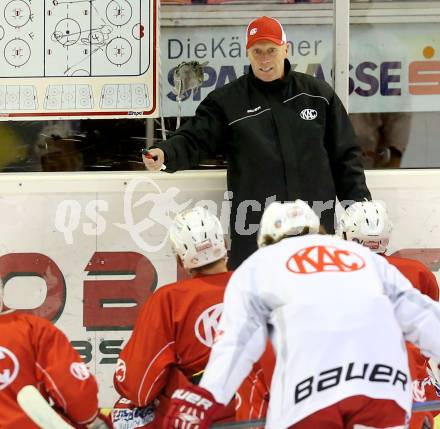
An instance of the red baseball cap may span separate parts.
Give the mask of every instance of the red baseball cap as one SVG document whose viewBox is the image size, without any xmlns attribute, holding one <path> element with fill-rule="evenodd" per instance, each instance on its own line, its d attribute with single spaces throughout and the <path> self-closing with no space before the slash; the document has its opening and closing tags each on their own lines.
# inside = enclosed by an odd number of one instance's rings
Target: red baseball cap
<svg viewBox="0 0 440 429">
<path fill-rule="evenodd" d="M 263 16 L 250 22 L 247 28 L 246 41 L 246 49 L 248 49 L 254 44 L 259 41 L 263 40 L 270 41 L 278 45 L 286 44 L 286 36 L 282 26 L 278 20 L 265 16 Z"/>
</svg>

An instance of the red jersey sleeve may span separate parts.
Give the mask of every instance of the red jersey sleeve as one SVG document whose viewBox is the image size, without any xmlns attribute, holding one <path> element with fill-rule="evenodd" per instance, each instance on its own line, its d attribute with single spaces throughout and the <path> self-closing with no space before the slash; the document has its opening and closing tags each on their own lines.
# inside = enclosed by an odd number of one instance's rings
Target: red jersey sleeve
<svg viewBox="0 0 440 429">
<path fill-rule="evenodd" d="M 120 355 L 114 376 L 114 385 L 120 395 L 128 399 L 137 406 L 145 406 L 155 399 L 165 386 L 167 382 L 170 366 L 178 362 L 175 351 L 174 328 L 171 315 L 172 311 L 170 302 L 167 298 L 167 286 L 155 292 L 144 305 L 137 319 L 132 335 Z"/>
<path fill-rule="evenodd" d="M 423 263 L 418 260 L 391 256 L 385 256 L 385 258 L 399 270 L 412 284 L 412 285 L 422 293 L 428 296 L 435 301 L 439 301 L 439 287 L 435 276 L 430 269 L 426 267 Z"/>
<path fill-rule="evenodd" d="M 439 301 L 439 287 L 435 276 L 430 270 L 426 269 L 420 272 L 421 282 L 423 284 L 426 291 L 425 293 L 432 299 L 436 301 Z"/>
<path fill-rule="evenodd" d="M 33 327 L 35 331 L 33 336 L 36 353 L 36 359 L 35 363 L 37 378 L 44 386 L 46 391 L 56 403 L 73 422 L 81 424 L 92 422 L 98 413 L 98 387 L 95 379 L 79 355 L 73 348 L 65 335 L 48 321 L 36 318 Z"/>
</svg>

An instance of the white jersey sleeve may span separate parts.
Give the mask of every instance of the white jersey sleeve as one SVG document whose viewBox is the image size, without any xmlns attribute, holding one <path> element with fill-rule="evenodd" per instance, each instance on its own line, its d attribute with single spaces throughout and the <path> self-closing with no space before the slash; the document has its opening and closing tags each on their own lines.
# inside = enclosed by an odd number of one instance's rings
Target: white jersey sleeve
<svg viewBox="0 0 440 429">
<path fill-rule="evenodd" d="M 248 268 L 249 264 L 245 263 L 234 272 L 227 286 L 224 299 L 224 309 L 216 341 L 212 349 L 209 360 L 202 379 L 200 385 L 210 391 L 219 403 L 227 404 L 231 399 L 252 368 L 253 364 L 259 359 L 265 350 L 267 339 L 267 319 L 270 311 L 263 305 L 258 296 L 256 285 L 252 280 L 252 271 Z"/>
<path fill-rule="evenodd" d="M 375 263 L 380 277 L 384 286 L 384 291 L 392 303 L 395 316 L 402 330 L 405 339 L 413 343 L 419 347 L 424 355 L 440 359 L 438 352 L 440 349 L 440 304 L 427 296 L 422 294 L 399 272 L 397 268 L 390 264 L 383 258 L 377 255 L 373 255 L 373 259 Z"/>
</svg>

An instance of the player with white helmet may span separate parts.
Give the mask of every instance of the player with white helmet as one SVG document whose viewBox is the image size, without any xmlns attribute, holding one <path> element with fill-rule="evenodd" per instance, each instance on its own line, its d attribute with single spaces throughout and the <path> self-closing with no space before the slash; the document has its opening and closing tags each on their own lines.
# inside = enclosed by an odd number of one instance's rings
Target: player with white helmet
<svg viewBox="0 0 440 429">
<path fill-rule="evenodd" d="M 357 202 L 348 207 L 342 215 L 338 225 L 337 232 L 343 239 L 354 241 L 367 247 L 375 253 L 384 253 L 388 246 L 393 225 L 388 216 L 387 211 L 383 203 L 376 201 L 366 201 L 364 202 Z"/>
<path fill-rule="evenodd" d="M 204 207 L 196 207 L 177 214 L 169 230 L 170 241 L 178 263 L 184 268 L 190 278 L 161 287 L 152 294 L 141 309 L 131 337 L 120 354 L 114 378 L 114 386 L 123 399 L 117 403 L 112 413 L 114 428 L 125 428 L 129 419 L 131 427 L 148 428 L 160 428 L 172 393 L 176 387 L 183 387 L 199 380 L 207 363 L 219 319 L 222 312 L 224 291 L 231 274 L 227 269 L 227 251 L 222 227 L 219 220 Z M 231 421 L 235 420 L 234 403 L 221 411 L 215 421 Z"/>
<path fill-rule="evenodd" d="M 177 256 L 179 261 L 185 269 L 190 270 L 204 266 L 222 260 L 226 257 L 227 252 L 222 227 L 220 221 L 207 210 L 202 207 L 196 207 L 178 214 L 170 228 L 169 235 L 173 250 Z"/>
<path fill-rule="evenodd" d="M 276 351 L 276 365 L 272 380 L 270 401 L 265 428 L 270 429 L 302 429 L 319 428 L 350 429 L 363 427 L 404 429 L 411 410 L 412 401 L 407 354 L 402 345 L 403 337 L 417 344 L 430 356 L 440 358 L 440 305 L 413 288 L 404 276 L 384 259 L 358 244 L 330 235 L 318 234 L 318 220 L 312 209 L 301 201 L 283 204 L 273 203 L 264 212 L 260 227 L 259 250 L 249 257 L 233 274 L 226 289 L 223 314 L 218 334 L 200 385 L 175 390 L 163 428 L 187 428 L 188 418 L 200 429 L 208 428 L 219 406 L 228 403 L 236 389 L 265 348 L 266 339 L 270 338 Z"/>
<path fill-rule="evenodd" d="M 385 257 L 388 261 L 394 265 L 410 280 L 413 285 L 423 293 L 438 301 L 439 299 L 439 288 L 435 277 L 431 271 L 419 261 L 406 258 L 390 256 L 385 255 L 391 235 L 393 225 L 389 217 L 384 203 L 376 201 L 367 201 L 363 202 L 356 202 L 343 213 L 338 224 L 337 230 L 338 235 L 347 240 L 354 241 Z"/>
<path fill-rule="evenodd" d="M 439 288 L 435 276 L 424 264 L 417 260 L 407 258 L 385 255 L 391 236 L 393 226 L 384 203 L 377 201 L 356 202 L 346 210 L 342 215 L 338 225 L 337 232 L 342 238 L 359 243 L 386 258 L 388 262 L 395 266 L 420 292 L 427 295 L 435 301 L 439 301 Z M 436 400 L 440 391 L 440 375 L 437 362 L 432 359 L 428 361 L 413 344 L 407 343 L 411 376 L 413 380 L 414 401 Z M 415 414 L 411 420 L 409 429 L 417 429 L 433 427 L 433 417 L 437 412 L 431 413 Z"/>
<path fill-rule="evenodd" d="M 295 203 L 287 204 L 276 202 L 271 203 L 264 212 L 260 225 L 257 241 L 259 248 L 275 243 L 288 236 L 296 236 L 308 234 L 314 234 L 320 232 L 320 222 L 318 217 L 308 205 L 303 200 L 296 200 Z"/>
<path fill-rule="evenodd" d="M 95 379 L 63 333 L 49 321 L 33 315 L 8 309 L 4 301 L 5 288 L 0 278 L 0 427 L 6 429 L 35 429 L 42 427 L 49 429 L 66 429 L 75 427 L 99 429 L 110 428 L 111 424 L 98 410 L 98 387 Z M 52 409 L 48 403 L 49 399 L 55 405 Z"/>
</svg>

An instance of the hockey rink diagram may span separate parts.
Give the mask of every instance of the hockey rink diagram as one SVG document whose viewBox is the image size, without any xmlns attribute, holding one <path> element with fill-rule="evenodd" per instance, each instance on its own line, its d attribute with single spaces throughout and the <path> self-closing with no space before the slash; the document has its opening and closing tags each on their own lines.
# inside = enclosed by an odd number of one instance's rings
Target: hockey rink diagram
<svg viewBox="0 0 440 429">
<path fill-rule="evenodd" d="M 3 58 L 0 74 L 1 78 L 26 77 L 83 77 L 106 76 L 139 76 L 145 73 L 150 65 L 149 40 L 150 0 L 3 0 L 0 9 L 0 54 Z"/>
<path fill-rule="evenodd" d="M 100 105 L 101 109 L 137 109 L 146 108 L 149 104 L 148 90 L 147 85 L 139 83 L 137 84 L 112 84 L 104 85 L 101 95 L 101 101 Z"/>
<path fill-rule="evenodd" d="M 45 109 L 48 110 L 83 109 L 93 109 L 93 101 L 92 90 L 89 85 L 78 85 L 49 85 L 46 92 L 45 101 Z"/>
<path fill-rule="evenodd" d="M 0 110 L 8 111 L 19 110 L 35 110 L 38 108 L 38 104 L 36 96 L 36 90 L 34 86 L 28 85 L 0 85 Z"/>
</svg>

